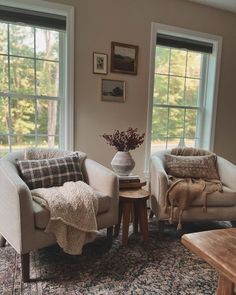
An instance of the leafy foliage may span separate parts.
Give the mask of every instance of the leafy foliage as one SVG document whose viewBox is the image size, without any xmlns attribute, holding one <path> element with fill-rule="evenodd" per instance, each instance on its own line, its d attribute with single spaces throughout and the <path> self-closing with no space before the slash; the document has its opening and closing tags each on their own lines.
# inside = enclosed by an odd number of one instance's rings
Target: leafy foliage
<svg viewBox="0 0 236 295">
<path fill-rule="evenodd" d="M 159 142 L 165 143 L 166 140 L 178 142 L 181 138 L 194 139 L 196 138 L 196 126 L 198 111 L 197 109 L 185 109 L 185 106 L 198 107 L 200 80 L 202 54 L 181 49 L 177 49 L 160 46 L 156 46 L 155 75 L 154 86 L 152 124 L 152 143 Z"/>
<path fill-rule="evenodd" d="M 12 24 L 0 23 L 0 92 L 17 94 L 17 96 L 0 97 L 0 148 L 9 149 L 10 143 L 13 148 L 16 148 L 30 145 L 47 146 L 52 147 L 58 144 L 58 136 L 59 130 L 58 121 L 59 105 L 57 100 L 52 100 L 51 97 L 59 97 L 59 33 L 55 31 L 44 29 Z M 44 95 L 45 99 L 34 98 L 33 95 Z M 33 98 L 24 97 L 31 94 Z M 8 56 L 8 46 L 9 48 L 9 59 Z M 51 98 L 46 99 L 48 95 Z"/>
</svg>

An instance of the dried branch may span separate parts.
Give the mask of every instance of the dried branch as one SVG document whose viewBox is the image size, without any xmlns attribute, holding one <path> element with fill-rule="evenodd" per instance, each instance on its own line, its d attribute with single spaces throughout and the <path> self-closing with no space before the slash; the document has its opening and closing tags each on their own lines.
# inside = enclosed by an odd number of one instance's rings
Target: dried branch
<svg viewBox="0 0 236 295">
<path fill-rule="evenodd" d="M 144 141 L 145 133 L 141 134 L 138 134 L 138 129 L 129 127 L 126 131 L 123 131 L 115 130 L 114 133 L 109 135 L 104 133 L 105 134 L 101 135 L 109 145 L 113 146 L 118 151 L 128 151 L 133 150 L 139 147 Z"/>
</svg>

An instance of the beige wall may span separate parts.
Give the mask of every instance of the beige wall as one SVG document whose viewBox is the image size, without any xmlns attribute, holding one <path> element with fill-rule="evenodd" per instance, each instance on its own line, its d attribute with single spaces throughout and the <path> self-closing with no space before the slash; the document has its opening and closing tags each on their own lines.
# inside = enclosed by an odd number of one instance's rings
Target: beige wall
<svg viewBox="0 0 236 295">
<path fill-rule="evenodd" d="M 219 35 L 223 37 L 223 49 L 217 113 L 215 141 L 214 151 L 236 163 L 236 135 L 233 131 L 236 127 L 236 118 L 235 114 L 236 106 L 236 60 L 235 56 L 236 48 L 236 14 L 222 11 L 181 0 L 73 0 L 50 0 L 55 2 L 74 5 L 76 17 L 75 42 L 75 148 L 85 151 L 91 157 L 109 167 L 109 163 L 115 152 L 112 147 L 108 146 L 99 135 L 105 132 L 109 133 L 116 129 L 124 129 L 130 126 L 137 127 L 144 132 L 146 128 L 148 93 L 149 56 L 151 21 Z M 92 74 L 92 55 L 94 51 L 110 54 L 110 47 L 111 41 L 122 42 L 139 46 L 139 63 L 137 76 L 110 73 L 106 76 Z M 101 81 L 104 77 L 114 79 L 121 79 L 126 81 L 127 89 L 127 99 L 125 103 L 116 103 L 104 102 L 100 101 Z M 142 176 L 144 161 L 144 146 L 132 152 L 136 165 L 135 172 Z"/>
</svg>

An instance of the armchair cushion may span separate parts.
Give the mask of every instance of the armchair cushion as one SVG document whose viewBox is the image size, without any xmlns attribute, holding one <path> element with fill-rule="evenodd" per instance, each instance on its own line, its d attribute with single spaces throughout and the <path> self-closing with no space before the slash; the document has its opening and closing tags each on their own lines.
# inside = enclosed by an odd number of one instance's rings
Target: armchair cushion
<svg viewBox="0 0 236 295">
<path fill-rule="evenodd" d="M 50 212 L 45 208 L 44 208 L 39 204 L 33 200 L 32 201 L 33 205 L 34 219 L 36 228 L 41 229 L 45 229 L 48 223 L 50 216 Z M 111 204 L 111 197 L 108 196 L 98 191 L 94 191 L 96 195 L 98 198 L 98 210 L 97 215 L 107 212 L 110 208 Z"/>
<path fill-rule="evenodd" d="M 223 192 L 215 191 L 217 192 L 212 193 L 207 196 L 207 208 L 212 207 L 227 207 L 236 206 L 236 192 L 224 186 L 223 187 Z M 196 207 L 200 206 L 201 208 L 204 203 L 204 198 L 202 194 L 201 196 L 195 199 L 191 204 L 191 206 Z"/>
<path fill-rule="evenodd" d="M 18 160 L 17 162 L 22 178 L 26 183 L 30 189 L 41 188 L 46 188 L 54 186 L 60 186 L 69 181 L 76 181 L 83 180 L 82 174 L 79 166 L 80 160 L 79 156 L 75 155 L 60 158 L 56 158 L 36 160 Z"/>
<path fill-rule="evenodd" d="M 167 172 L 170 175 L 180 178 L 192 178 L 215 179 L 219 179 L 219 176 L 216 167 L 216 157 L 214 154 L 201 156 L 177 156 L 169 154 L 166 154 L 165 157 Z"/>
</svg>

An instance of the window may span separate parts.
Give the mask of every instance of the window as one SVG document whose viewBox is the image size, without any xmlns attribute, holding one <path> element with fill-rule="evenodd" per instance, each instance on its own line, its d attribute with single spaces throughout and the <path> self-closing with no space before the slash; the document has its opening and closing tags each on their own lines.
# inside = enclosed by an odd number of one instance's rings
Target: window
<svg viewBox="0 0 236 295">
<path fill-rule="evenodd" d="M 159 150 L 170 149 L 174 147 L 181 146 L 196 147 L 208 149 L 213 149 L 216 102 L 217 94 L 217 86 L 219 67 L 221 39 L 220 37 L 169 26 L 158 24 L 152 24 L 152 36 L 150 70 L 149 100 L 147 130 L 146 161 L 145 173 L 149 174 L 149 159 L 151 154 Z"/>
<path fill-rule="evenodd" d="M 0 6 L 0 156 L 9 151 L 13 151 L 31 146 L 44 147 L 68 147 L 65 141 L 69 138 L 66 135 L 65 121 L 70 115 L 66 106 L 69 102 L 65 101 L 65 97 L 70 97 L 71 93 L 66 96 L 66 92 L 68 88 L 66 76 L 66 69 L 65 64 L 69 62 L 67 60 L 66 49 L 67 38 L 66 29 L 66 17 L 49 13 L 28 10 L 12 7 Z"/>
<path fill-rule="evenodd" d="M 181 145 L 185 145 L 193 147 L 199 145 L 201 125 L 201 116 L 203 112 L 204 86 L 204 79 L 206 72 L 208 61 L 208 53 L 199 52 L 191 50 L 159 45 L 157 44 L 156 48 L 155 65 L 155 71 L 153 101 L 152 128 L 152 151 L 167 149 Z"/>
</svg>

